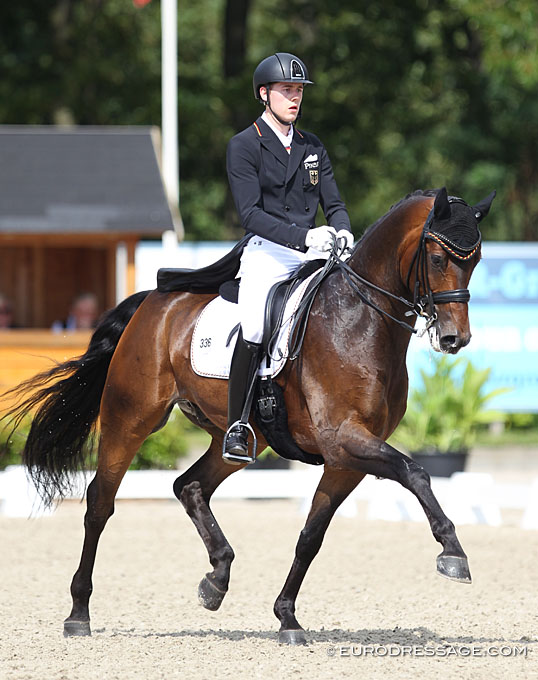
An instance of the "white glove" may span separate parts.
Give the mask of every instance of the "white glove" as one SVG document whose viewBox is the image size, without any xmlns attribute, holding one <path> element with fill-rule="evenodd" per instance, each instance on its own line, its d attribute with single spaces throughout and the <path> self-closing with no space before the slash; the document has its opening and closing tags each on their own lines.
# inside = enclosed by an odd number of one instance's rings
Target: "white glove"
<svg viewBox="0 0 538 680">
<path fill-rule="evenodd" d="M 354 243 L 354 239 L 353 235 L 348 229 L 342 229 L 337 232 L 337 239 L 345 239 L 344 250 L 352 250 Z"/>
<path fill-rule="evenodd" d="M 337 235 L 336 230 L 332 227 L 325 225 L 309 230 L 305 239 L 305 244 L 308 248 L 312 248 L 320 252 L 330 251 Z"/>
</svg>

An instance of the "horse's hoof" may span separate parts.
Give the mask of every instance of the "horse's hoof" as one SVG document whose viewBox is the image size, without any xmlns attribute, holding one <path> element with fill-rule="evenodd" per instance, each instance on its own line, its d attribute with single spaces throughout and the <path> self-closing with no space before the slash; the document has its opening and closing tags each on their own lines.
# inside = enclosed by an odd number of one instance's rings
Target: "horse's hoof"
<svg viewBox="0 0 538 680">
<path fill-rule="evenodd" d="M 295 645 L 306 645 L 307 641 L 305 633 L 303 629 L 293 629 L 291 630 L 279 630 L 278 640 L 282 644 Z"/>
<path fill-rule="evenodd" d="M 223 600 L 226 593 L 215 586 L 207 575 L 201 580 L 201 581 L 198 587 L 198 597 L 200 604 L 209 610 L 214 611 L 218 610 Z"/>
<path fill-rule="evenodd" d="M 449 579 L 462 583 L 471 583 L 472 581 L 467 559 L 464 557 L 453 556 L 440 554 L 437 558 L 437 570 L 440 575 Z"/>
<path fill-rule="evenodd" d="M 90 621 L 82 621 L 64 620 L 64 637 L 85 636 L 91 636 Z"/>
</svg>

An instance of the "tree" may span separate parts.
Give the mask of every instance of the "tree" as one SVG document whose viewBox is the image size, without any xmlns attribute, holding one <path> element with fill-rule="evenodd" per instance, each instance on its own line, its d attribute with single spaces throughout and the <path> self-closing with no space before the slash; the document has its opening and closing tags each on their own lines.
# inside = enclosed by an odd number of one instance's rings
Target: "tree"
<svg viewBox="0 0 538 680">
<path fill-rule="evenodd" d="M 229 138 L 256 118 L 262 109 L 251 94 L 252 73 L 258 61 L 276 51 L 292 51 L 305 59 L 316 85 L 306 88 L 300 126 L 317 133 L 326 144 L 357 235 L 405 194 L 417 188 L 446 186 L 450 192 L 474 203 L 495 188 L 499 194 L 485 227 L 487 239 L 538 239 L 538 9 L 531 0 L 387 0 L 383 3 L 349 0 L 330 5 L 323 0 L 182 0 L 179 7 L 179 76 L 180 202 L 188 239 L 236 238 L 242 233 L 230 198 L 225 169 L 225 150 Z M 146 124 L 160 126 L 160 14 L 157 0 L 139 10 L 128 0 L 30 0 L 0 5 L 4 41 L 0 45 L 0 123 Z"/>
<path fill-rule="evenodd" d="M 3 30 L 3 40 L 0 49 L 0 62 L 5 75 L 0 81 L 0 121 L 4 124 L 39 124 L 70 123 L 99 125 L 160 124 L 160 24 L 158 3 L 152 3 L 141 12 L 125 0 L 54 0 L 50 2 L 27 0 L 23 3 L 3 3 L 0 7 L 0 24 Z"/>
</svg>

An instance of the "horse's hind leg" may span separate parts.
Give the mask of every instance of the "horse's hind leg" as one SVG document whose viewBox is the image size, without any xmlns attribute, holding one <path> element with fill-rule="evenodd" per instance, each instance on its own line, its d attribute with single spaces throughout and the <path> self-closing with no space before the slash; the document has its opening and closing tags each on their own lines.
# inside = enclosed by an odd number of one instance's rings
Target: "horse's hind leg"
<svg viewBox="0 0 538 680">
<path fill-rule="evenodd" d="M 108 484 L 97 474 L 88 487 L 87 494 L 87 509 L 84 520 L 85 536 L 80 564 L 73 578 L 71 586 L 71 592 L 73 604 L 69 617 L 64 621 L 64 636 L 79 636 L 91 634 L 89 608 L 89 601 L 92 591 L 92 575 L 99 538 L 109 517 L 113 514 L 116 489 Z"/>
<path fill-rule="evenodd" d="M 214 611 L 219 608 L 228 589 L 231 564 L 234 558 L 234 553 L 217 522 L 209 506 L 209 501 L 214 491 L 223 480 L 231 474 L 242 468 L 238 466 L 230 466 L 223 461 L 221 456 L 222 446 L 222 435 L 214 436 L 209 449 L 197 462 L 174 482 L 174 492 L 188 513 L 205 545 L 213 571 L 205 575 L 199 584 L 198 593 L 200 603 L 207 609 Z"/>
<path fill-rule="evenodd" d="M 301 585 L 309 567 L 320 548 L 326 531 L 335 512 L 340 505 L 363 478 L 366 474 L 359 472 L 339 471 L 326 468 L 315 493 L 311 509 L 298 541 L 294 560 L 285 584 L 274 605 L 274 613 L 280 621 L 279 642 L 290 644 L 306 644 L 306 639 L 304 631 L 295 617 L 295 603 Z"/>
<path fill-rule="evenodd" d="M 64 623 L 64 636 L 91 635 L 89 608 L 89 601 L 92 591 L 92 575 L 98 543 L 104 527 L 114 511 L 114 500 L 119 486 L 136 452 L 146 438 L 162 419 L 168 408 L 168 402 L 161 401 L 153 405 L 143 404 L 142 395 L 137 404 L 133 394 L 127 402 L 122 403 L 116 390 L 111 390 L 109 396 L 103 399 L 101 411 L 101 432 L 97 473 L 87 489 L 87 509 L 84 520 L 85 536 L 80 564 L 72 580 L 71 589 L 73 604 L 71 613 Z M 137 393 L 143 395 L 143 385 Z"/>
</svg>

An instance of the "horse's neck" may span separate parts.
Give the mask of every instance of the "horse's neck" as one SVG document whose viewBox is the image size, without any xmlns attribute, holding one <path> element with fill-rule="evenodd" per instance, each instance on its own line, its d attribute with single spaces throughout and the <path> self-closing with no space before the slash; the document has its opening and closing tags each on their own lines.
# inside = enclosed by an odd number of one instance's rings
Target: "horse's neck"
<svg viewBox="0 0 538 680">
<path fill-rule="evenodd" d="M 353 255 L 348 262 L 349 266 L 358 274 L 372 283 L 395 295 L 402 295 L 405 291 L 400 272 L 400 265 L 399 248 L 401 241 L 401 225 L 389 216 L 384 221 L 377 224 L 368 231 L 359 242 Z"/>
<path fill-rule="evenodd" d="M 397 206 L 370 228 L 361 239 L 348 263 L 354 271 L 369 282 L 391 294 L 387 295 L 363 284 L 362 287 L 366 295 L 384 312 L 407 324 L 412 324 L 413 320 L 405 316 L 410 307 L 390 296 L 395 296 L 411 301 L 412 294 L 407 285 L 407 271 L 411 263 L 411 258 L 418 245 L 423 224 L 430 209 L 430 201 L 425 197 L 413 198 Z M 379 324 L 381 334 L 387 332 L 391 335 L 390 341 L 405 351 L 411 336 L 410 331 L 376 310 L 371 316 L 371 324 Z"/>
<path fill-rule="evenodd" d="M 407 272 L 402 270 L 402 256 L 414 252 L 418 246 L 421 232 L 431 207 L 432 198 L 424 196 L 412 196 L 396 205 L 393 209 L 366 231 L 348 264 L 360 275 L 394 294 L 405 296 L 410 295 L 406 285 Z"/>
</svg>

